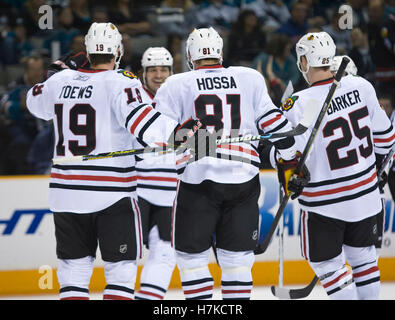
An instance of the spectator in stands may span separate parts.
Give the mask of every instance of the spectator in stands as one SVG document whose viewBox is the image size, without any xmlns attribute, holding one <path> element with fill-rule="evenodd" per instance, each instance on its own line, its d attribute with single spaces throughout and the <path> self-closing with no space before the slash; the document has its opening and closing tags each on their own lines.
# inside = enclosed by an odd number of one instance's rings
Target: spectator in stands
<svg viewBox="0 0 395 320">
<path fill-rule="evenodd" d="M 141 55 L 135 53 L 133 49 L 133 38 L 131 37 L 126 33 L 122 34 L 122 42 L 124 49 L 124 53 L 122 59 L 120 63 L 120 68 L 128 70 L 136 74 L 138 73 L 141 68 Z"/>
<path fill-rule="evenodd" d="M 91 24 L 91 15 L 88 0 L 70 0 L 69 6 L 72 12 L 73 16 L 73 26 L 79 30 L 81 34 L 86 34 Z"/>
<path fill-rule="evenodd" d="M 295 88 L 297 86 L 301 78 L 296 65 L 296 60 L 291 53 L 291 44 L 288 36 L 276 33 L 271 35 L 267 43 L 265 52 L 261 52 L 254 60 L 252 64 L 253 67 L 263 74 L 267 82 L 268 91 L 274 103 L 280 107 L 282 94 L 290 80 Z"/>
<path fill-rule="evenodd" d="M 352 48 L 349 52 L 349 56 L 354 62 L 358 70 L 358 74 L 368 80 L 372 82 L 374 81 L 374 72 L 375 68 L 373 63 L 369 49 L 368 37 L 366 33 L 365 33 L 359 28 L 355 28 L 351 30 L 351 38 Z"/>
<path fill-rule="evenodd" d="M 336 11 L 334 11 L 332 16 L 331 23 L 322 27 L 323 31 L 327 32 L 333 39 L 336 44 L 337 55 L 346 55 L 351 49 L 351 34 L 350 30 L 345 29 L 345 30 L 340 29 L 339 20 L 342 16 L 342 14 Z"/>
<path fill-rule="evenodd" d="M 6 129 L 9 137 L 9 141 L 4 152 L 6 157 L 5 161 L 7 169 L 6 174 L 27 174 L 32 172 L 27 163 L 27 154 L 34 139 L 38 132 L 37 121 L 26 108 L 26 92 L 35 84 L 44 80 L 44 62 L 42 58 L 38 56 L 28 57 L 25 63 L 25 72 L 22 79 L 16 87 L 2 97 L 1 106 L 6 117 Z"/>
<path fill-rule="evenodd" d="M 368 13 L 366 6 L 366 1 L 364 0 L 348 0 L 346 3 L 352 7 L 353 21 L 353 27 L 357 27 L 361 28 L 365 33 L 367 25 L 367 24 L 369 20 Z"/>
<path fill-rule="evenodd" d="M 265 30 L 274 30 L 279 28 L 283 24 L 287 22 L 290 17 L 290 13 L 288 7 L 284 4 L 282 0 L 253 0 L 249 1 L 243 1 L 241 4 L 240 9 L 243 10 L 247 9 L 254 10 L 258 18 L 260 24 L 264 25 Z"/>
<path fill-rule="evenodd" d="M 80 33 L 78 29 L 74 27 L 74 20 L 72 11 L 70 7 L 65 7 L 59 11 L 58 18 L 58 25 L 46 39 L 44 40 L 43 47 L 47 52 L 51 52 L 51 46 L 53 41 L 58 41 L 60 44 L 60 55 L 62 56 L 66 54 L 70 51 L 72 41 L 73 41 L 74 37 Z"/>
<path fill-rule="evenodd" d="M 126 33 L 132 36 L 147 34 L 152 34 L 151 26 L 149 22 L 147 21 L 147 17 L 145 13 L 137 8 L 132 8 L 130 0 L 115 0 L 115 5 L 110 7 L 109 20 L 116 25 L 120 33 Z"/>
<path fill-rule="evenodd" d="M 41 6 L 46 4 L 46 0 L 27 0 L 24 5 L 24 7 L 21 13 L 21 17 L 23 18 L 23 22 L 25 26 L 26 32 L 27 37 L 37 36 L 40 37 L 45 36 L 51 31 L 40 29 L 38 21 L 39 22 L 40 17 L 39 10 Z"/>
<path fill-rule="evenodd" d="M 91 21 L 94 22 L 101 23 L 105 23 L 109 21 L 109 15 L 107 9 L 107 7 L 103 6 L 94 6 L 91 11 Z"/>
<path fill-rule="evenodd" d="M 395 17 L 390 16 L 388 20 L 385 20 L 384 11 L 384 3 L 380 0 L 371 0 L 369 3 L 369 23 L 367 28 L 368 32 L 369 46 L 370 51 L 373 62 L 376 68 L 375 73 L 376 83 L 377 89 L 383 93 L 388 93 L 394 95 L 395 81 Z"/>
<path fill-rule="evenodd" d="M 227 36 L 229 33 L 232 25 L 237 19 L 239 11 L 239 8 L 225 3 L 225 1 L 219 0 L 205 0 L 207 1 L 202 1 L 201 5 L 196 15 L 199 29 L 201 27 L 207 27 L 211 26 L 221 34 L 221 36 Z"/>
<path fill-rule="evenodd" d="M 291 16 L 287 22 L 280 27 L 276 32 L 284 34 L 289 36 L 291 40 L 292 46 L 294 46 L 301 36 L 305 35 L 309 26 L 306 20 L 307 18 L 307 7 L 304 3 L 297 1 L 292 4 L 291 9 Z"/>
<path fill-rule="evenodd" d="M 265 36 L 258 22 L 258 19 L 254 11 L 249 9 L 241 11 L 236 22 L 233 25 L 228 39 L 227 56 L 225 60 L 228 65 L 239 65 L 250 66 L 252 61 L 257 55 L 260 52 L 264 49 L 265 41 Z"/>
<path fill-rule="evenodd" d="M 328 4 L 325 5 L 320 2 L 320 0 L 298 0 L 301 2 L 305 4 L 307 8 L 307 21 L 309 26 L 311 27 L 315 27 L 320 28 L 327 24 L 327 18 L 326 20 L 327 15 L 325 10 L 328 8 Z"/>
<path fill-rule="evenodd" d="M 171 54 L 173 58 L 173 74 L 180 73 L 186 71 L 187 71 L 187 67 L 184 68 L 184 64 L 186 60 L 183 54 L 182 43 L 182 37 L 178 34 L 169 34 L 167 37 L 167 44 L 166 46 Z"/>
<path fill-rule="evenodd" d="M 82 34 L 78 34 L 72 39 L 70 51 L 73 52 L 84 52 L 86 51 L 85 42 L 85 36 Z"/>
<path fill-rule="evenodd" d="M 49 174 L 51 168 L 52 162 L 55 139 L 53 125 L 52 121 L 44 124 L 42 129 L 38 133 L 35 137 L 28 152 L 27 157 L 28 168 L 30 168 L 32 174 Z"/>
<path fill-rule="evenodd" d="M 387 0 L 385 1 L 384 10 L 384 14 L 387 19 L 391 14 L 394 15 L 395 15 L 395 0 Z"/>
<path fill-rule="evenodd" d="M 26 29 L 21 18 L 17 18 L 15 22 L 11 21 L 8 28 L 2 32 L 1 51 L 1 62 L 6 65 L 13 64 L 18 64 L 22 57 L 30 55 L 35 49 L 29 40 L 26 35 Z"/>
<path fill-rule="evenodd" d="M 191 31 L 197 24 L 197 15 L 198 6 L 191 0 L 163 0 L 160 5 L 160 9 L 164 11 L 169 10 L 180 9 L 183 11 L 179 14 L 175 16 L 173 21 L 168 21 L 168 19 L 164 22 L 158 21 L 158 33 L 166 35 L 173 34 L 178 34 L 183 37 L 187 37 Z"/>
</svg>

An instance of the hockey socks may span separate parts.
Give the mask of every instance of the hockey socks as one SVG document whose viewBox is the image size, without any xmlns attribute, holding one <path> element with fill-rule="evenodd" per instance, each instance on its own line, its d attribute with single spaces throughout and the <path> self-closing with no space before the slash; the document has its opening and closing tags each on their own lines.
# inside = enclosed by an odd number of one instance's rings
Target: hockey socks
<svg viewBox="0 0 395 320">
<path fill-rule="evenodd" d="M 241 299 L 246 300 L 250 299 L 253 282 L 252 279 L 251 269 L 254 262 L 254 255 L 252 251 L 238 252 L 230 251 L 222 249 L 217 249 L 217 254 L 219 263 L 222 270 L 221 286 L 222 296 L 223 300 L 232 299 Z"/>
<path fill-rule="evenodd" d="M 380 272 L 377 265 L 377 261 L 376 260 L 357 266 L 352 267 L 353 272 L 353 276 L 356 286 L 358 293 L 359 299 L 366 299 L 375 300 L 379 298 L 380 288 L 381 287 L 380 282 Z"/>
<path fill-rule="evenodd" d="M 330 272 L 320 277 L 321 283 L 330 299 L 335 300 L 354 300 L 358 299 L 357 291 L 353 280 L 352 273 L 348 269 L 345 264 L 343 267 L 333 272 Z"/>
<path fill-rule="evenodd" d="M 184 295 L 186 300 L 192 299 L 207 300 L 211 300 L 213 295 L 213 286 L 214 282 L 209 270 L 208 266 L 210 250 L 203 251 L 205 252 L 191 254 L 184 252 L 176 251 L 176 255 L 177 265 L 179 269 Z"/>
</svg>

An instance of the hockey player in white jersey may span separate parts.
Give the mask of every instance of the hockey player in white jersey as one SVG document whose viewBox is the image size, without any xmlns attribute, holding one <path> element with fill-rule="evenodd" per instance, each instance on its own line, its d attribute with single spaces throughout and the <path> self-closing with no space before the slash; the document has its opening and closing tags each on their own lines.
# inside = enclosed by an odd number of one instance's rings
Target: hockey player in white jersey
<svg viewBox="0 0 395 320">
<path fill-rule="evenodd" d="M 349 56 L 345 55 L 334 56 L 332 63 L 330 67 L 330 71 L 335 75 L 340 66 L 341 63 L 343 58 L 345 57 L 349 59 L 349 63 L 348 63 L 344 72 L 344 75 L 352 75 L 356 76 L 358 71 L 358 70 L 355 64 L 351 58 Z"/>
<path fill-rule="evenodd" d="M 213 280 L 208 268 L 209 255 L 214 235 L 217 249 L 218 262 L 222 270 L 221 286 L 223 299 L 249 299 L 252 287 L 251 268 L 254 262 L 254 250 L 257 244 L 258 234 L 258 198 L 260 194 L 259 169 L 260 160 L 255 143 L 240 143 L 217 146 L 216 153 L 208 156 L 198 147 L 199 153 L 194 162 L 189 163 L 181 174 L 173 214 L 173 245 L 176 250 L 176 259 L 184 293 L 186 299 L 212 299 Z M 225 136 L 236 136 L 250 134 L 258 134 L 258 130 L 266 132 L 284 132 L 292 129 L 280 110 L 272 102 L 267 92 L 264 79 L 261 74 L 251 68 L 239 67 L 223 68 L 222 63 L 223 40 L 213 28 L 194 29 L 187 39 L 186 50 L 191 71 L 170 76 L 157 92 L 155 96 L 156 109 L 181 123 L 190 119 L 203 119 L 206 126 Z M 294 138 L 273 139 L 282 159 L 295 162 L 296 150 L 294 146 Z M 180 171 L 182 166 L 192 159 L 188 153 L 176 161 Z"/>
<path fill-rule="evenodd" d="M 301 253 L 309 262 L 331 299 L 378 299 L 380 290 L 380 273 L 378 268 L 375 245 L 378 234 L 377 216 L 383 210 L 379 193 L 376 160 L 375 154 L 386 155 L 395 141 L 395 132 L 384 111 L 380 107 L 373 86 L 363 78 L 351 75 L 342 77 L 316 138 L 306 163 L 312 178 L 298 199 L 301 209 Z M 336 48 L 332 38 L 325 32 L 305 34 L 296 45 L 297 61 L 299 69 L 310 87 L 294 94 L 283 107 L 284 114 L 293 125 L 297 124 L 303 113 L 303 109 L 308 100 L 315 99 L 322 104 L 334 79 L 330 69 Z M 298 147 L 303 149 L 310 132 L 302 136 L 295 137 Z M 353 271 L 345 266 L 346 259 Z"/>
<path fill-rule="evenodd" d="M 169 153 L 164 155 L 152 155 L 136 156 L 137 188 L 138 201 L 142 218 L 143 234 L 144 243 L 149 250 L 149 255 L 144 264 L 140 279 L 140 290 L 136 292 L 135 299 L 163 299 L 169 285 L 176 262 L 174 249 L 171 245 L 171 224 L 172 208 L 175 197 L 178 177 L 175 165 L 175 153 Z M 156 92 L 168 76 L 172 75 L 173 59 L 169 51 L 162 47 L 150 47 L 144 52 L 141 62 L 143 69 L 143 89 L 136 96 L 141 95 L 142 101 L 150 101 L 151 104 Z M 146 146 L 142 140 L 139 147 Z"/>
<path fill-rule="evenodd" d="M 57 274 L 60 285 L 60 299 L 89 299 L 89 284 L 98 242 L 104 264 L 106 283 L 103 299 L 133 299 L 137 266 L 135 261 L 141 257 L 142 247 L 141 221 L 136 194 L 136 177 L 134 156 L 125 156 L 64 165 L 54 165 L 51 171 L 49 187 L 49 205 L 54 214 L 55 230 L 59 263 Z M 27 107 L 35 116 L 47 120 L 53 119 L 55 130 L 55 140 L 54 157 L 59 157 L 133 149 L 133 137 L 137 137 L 146 143 L 152 145 L 157 142 L 166 142 L 174 129 L 179 127 L 177 122 L 157 112 L 150 105 L 142 103 L 132 95 L 138 90 L 143 91 L 140 81 L 130 72 L 116 69 L 122 55 L 121 35 L 112 23 L 93 23 L 84 39 L 92 68 L 88 70 L 76 70 L 66 69 L 55 74 L 45 82 L 37 84 L 27 93 Z"/>
</svg>

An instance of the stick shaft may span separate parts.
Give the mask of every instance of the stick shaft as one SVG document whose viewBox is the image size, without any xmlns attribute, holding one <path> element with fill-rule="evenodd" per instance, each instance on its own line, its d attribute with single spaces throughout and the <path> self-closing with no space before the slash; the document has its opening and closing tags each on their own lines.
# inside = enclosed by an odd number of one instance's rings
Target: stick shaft
<svg viewBox="0 0 395 320">
<path fill-rule="evenodd" d="M 150 147 L 138 149 L 134 149 L 118 151 L 87 155 L 78 156 L 70 157 L 64 157 L 54 158 L 53 161 L 54 164 L 58 164 L 71 162 L 78 161 L 84 161 L 102 159 L 124 156 L 163 152 L 166 153 L 175 152 L 176 150 L 173 146 L 169 146 L 155 147 Z M 287 137 L 304 133 L 308 129 L 302 126 L 298 126 L 294 129 L 286 132 L 261 135 L 248 135 L 240 137 L 227 138 L 223 139 L 217 139 L 216 142 L 217 145 L 233 143 L 248 142 L 258 141 L 263 140 L 274 138 Z M 178 148 L 185 148 L 185 145 L 182 145 Z"/>
</svg>

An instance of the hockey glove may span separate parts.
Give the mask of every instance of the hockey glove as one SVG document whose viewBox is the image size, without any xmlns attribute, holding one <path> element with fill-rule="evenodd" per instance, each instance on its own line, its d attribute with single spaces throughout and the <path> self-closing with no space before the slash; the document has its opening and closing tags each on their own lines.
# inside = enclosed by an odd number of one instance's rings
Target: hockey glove
<svg viewBox="0 0 395 320">
<path fill-rule="evenodd" d="M 71 53 L 70 53 L 66 55 L 58 60 L 52 63 L 48 68 L 46 77 L 47 79 L 53 75 L 54 74 L 65 69 L 71 69 L 76 70 L 82 68 L 89 68 L 90 64 L 87 55 L 83 52 L 79 52 L 75 54 Z"/>
<path fill-rule="evenodd" d="M 378 184 L 380 193 L 383 194 L 384 192 L 384 187 L 388 181 L 388 177 L 387 173 L 383 170 L 381 176 L 378 176 Z M 375 153 L 376 161 L 376 167 L 379 171 L 385 158 L 385 155 L 383 155 Z"/>
<path fill-rule="evenodd" d="M 292 200 L 296 198 L 302 193 L 303 189 L 308 183 L 310 180 L 310 173 L 305 165 L 302 166 L 301 172 L 297 175 L 294 174 L 296 168 L 298 164 L 298 160 L 302 154 L 298 151 L 296 156 L 293 160 L 286 161 L 280 158 L 277 163 L 277 171 L 279 180 L 284 190 L 286 195 L 290 195 Z"/>
<path fill-rule="evenodd" d="M 380 193 L 383 194 L 384 192 L 384 188 L 388 181 L 388 176 L 386 172 L 384 170 L 379 178 L 378 176 L 378 184 Z"/>
<path fill-rule="evenodd" d="M 216 146 L 215 142 L 215 138 L 206 130 L 205 119 L 197 120 L 190 118 L 182 124 L 177 126 L 168 141 L 168 145 L 172 145 L 177 149 L 176 153 L 179 154 L 183 152 L 188 148 L 199 158 L 201 158 L 203 154 L 207 156 L 207 150 L 209 154 L 215 153 Z"/>
</svg>

